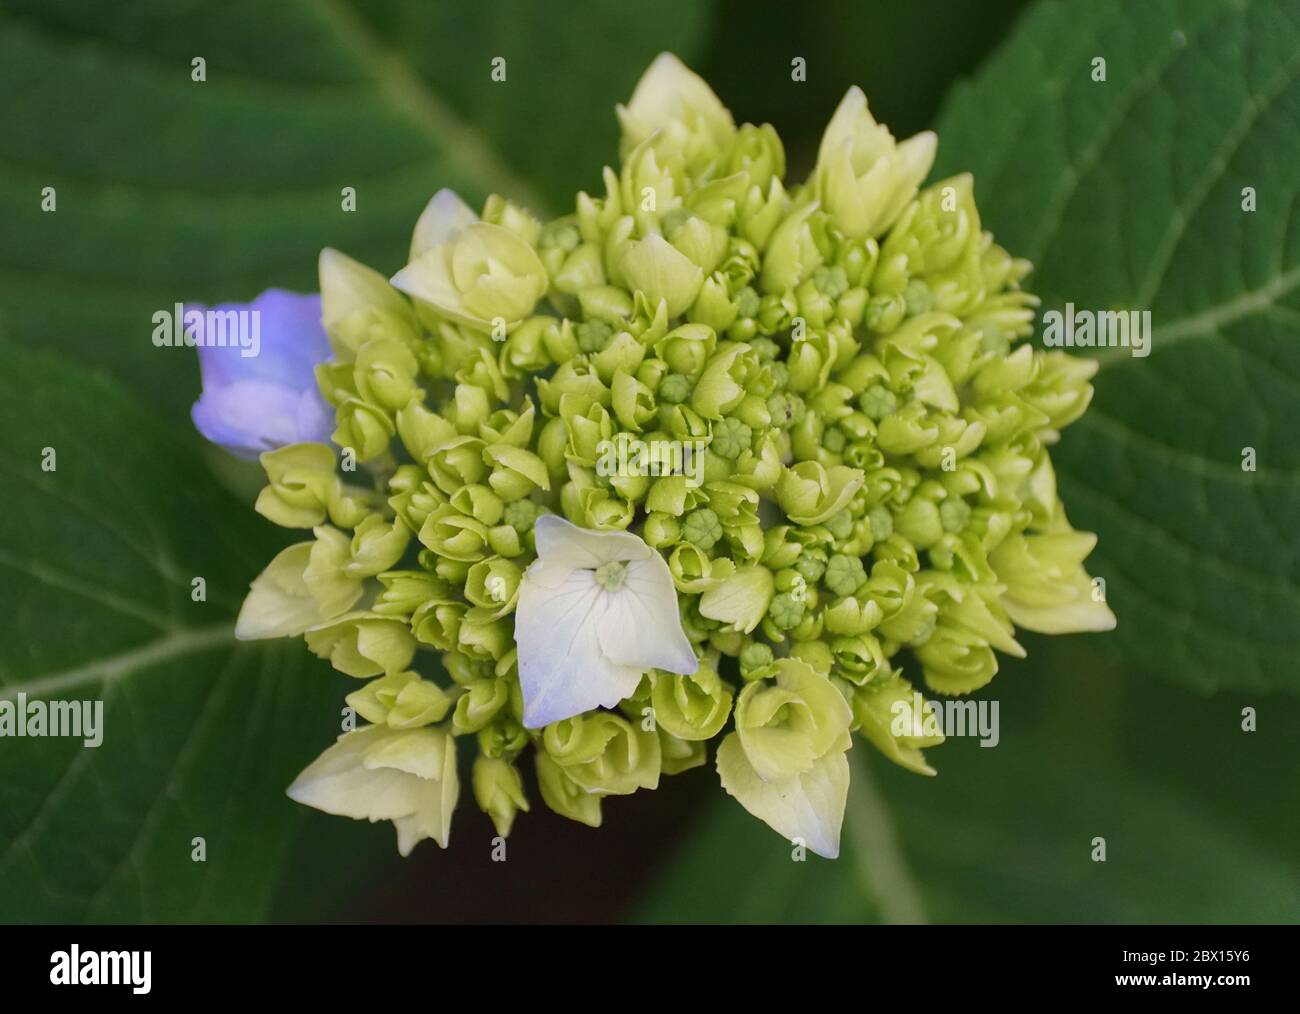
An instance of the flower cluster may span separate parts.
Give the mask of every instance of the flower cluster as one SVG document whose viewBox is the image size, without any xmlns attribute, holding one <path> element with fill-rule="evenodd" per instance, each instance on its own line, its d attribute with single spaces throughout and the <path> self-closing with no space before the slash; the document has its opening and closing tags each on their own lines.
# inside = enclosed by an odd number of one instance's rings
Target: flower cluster
<svg viewBox="0 0 1300 1014">
<path fill-rule="evenodd" d="M 343 734 L 290 788 L 292 798 L 333 813 L 395 822 L 402 854 L 426 836 L 445 846 L 458 789 L 456 740 L 473 740 L 472 794 L 503 836 L 529 804 L 519 764 L 530 753 L 542 801 L 563 815 L 596 827 L 605 796 L 628 794 L 705 762 L 712 739 L 722 786 L 753 814 L 822 855 L 837 855 L 854 731 L 902 766 L 933 774 L 921 751 L 943 738 L 900 729 L 895 717 L 918 677 L 936 694 L 969 694 L 991 681 L 1001 653 L 1023 655 L 1015 627 L 1050 633 L 1109 629 L 1115 621 L 1082 567 L 1095 538 L 1070 529 L 1057 494 L 1048 448 L 1089 403 L 1094 364 L 1027 344 L 1036 300 L 1019 286 L 1029 269 L 982 230 L 969 175 L 921 188 L 936 153 L 933 133 L 897 142 L 852 88 L 827 126 L 813 174 L 799 186 L 785 181 L 785 152 L 772 126 L 739 125 L 704 82 L 667 54 L 653 63 L 620 116 L 621 168 L 605 170 L 603 194 L 579 194 L 573 212 L 548 222 L 496 195 L 477 214 L 448 190 L 435 195 L 415 227 L 408 263 L 391 280 L 331 249 L 320 257 L 321 317 L 333 356 L 315 371 L 336 428 L 261 453 L 269 481 L 255 505 L 268 520 L 312 535 L 280 553 L 254 583 L 237 625 L 241 638 L 304 635 L 309 649 L 361 683 L 346 702 L 366 724 Z M 637 448 L 691 448 L 700 468 L 679 468 L 684 458 L 608 454 L 635 441 Z"/>
</svg>

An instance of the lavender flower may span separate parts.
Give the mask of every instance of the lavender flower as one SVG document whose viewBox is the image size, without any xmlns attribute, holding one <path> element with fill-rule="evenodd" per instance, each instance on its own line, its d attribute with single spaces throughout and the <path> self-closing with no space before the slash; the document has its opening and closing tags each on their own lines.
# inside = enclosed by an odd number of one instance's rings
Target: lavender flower
<svg viewBox="0 0 1300 1014">
<path fill-rule="evenodd" d="M 327 442 L 333 427 L 333 413 L 319 393 L 314 373 L 316 364 L 330 358 L 331 350 L 321 320 L 321 297 L 270 288 L 248 304 L 224 304 L 213 309 L 217 312 L 251 311 L 258 337 L 254 355 L 236 343 L 216 344 L 200 331 L 196 332 L 203 389 L 191 412 L 194 424 L 205 438 L 238 456 L 250 459 L 265 451 L 300 442 Z"/>
</svg>

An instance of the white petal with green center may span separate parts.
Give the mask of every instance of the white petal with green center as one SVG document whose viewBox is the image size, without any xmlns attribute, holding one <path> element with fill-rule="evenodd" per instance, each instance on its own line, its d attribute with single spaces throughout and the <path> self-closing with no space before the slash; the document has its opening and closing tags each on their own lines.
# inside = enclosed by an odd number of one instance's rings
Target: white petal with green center
<svg viewBox="0 0 1300 1014">
<path fill-rule="evenodd" d="M 536 522 L 537 561 L 526 571 L 520 585 L 515 630 L 525 726 L 536 728 L 600 707 L 611 707 L 634 693 L 644 672 L 655 667 L 684 675 L 694 672 L 699 662 L 683 630 L 670 571 L 662 557 L 638 537 L 628 532 L 598 532 L 580 528 L 554 515 L 545 515 Z"/>
</svg>

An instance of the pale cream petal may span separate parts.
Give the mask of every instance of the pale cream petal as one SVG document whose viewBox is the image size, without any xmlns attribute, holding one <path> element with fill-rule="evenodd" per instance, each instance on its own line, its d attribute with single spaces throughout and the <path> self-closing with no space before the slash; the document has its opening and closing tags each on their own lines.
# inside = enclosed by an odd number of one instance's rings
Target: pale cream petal
<svg viewBox="0 0 1300 1014">
<path fill-rule="evenodd" d="M 459 232 L 469 225 L 479 221 L 478 215 L 452 190 L 443 188 L 432 197 L 421 214 L 414 229 L 409 259 L 413 261 L 430 249 L 451 242 Z"/>
<path fill-rule="evenodd" d="M 732 733 L 725 738 L 718 751 L 717 768 L 724 789 L 752 814 L 762 820 L 788 840 L 801 842 L 814 852 L 827 858 L 836 858 L 839 852 L 841 831 L 849 781 L 849 769 L 846 752 L 833 751 L 820 759 L 806 773 L 783 780 L 764 782 L 750 764 L 736 734 Z"/>
</svg>

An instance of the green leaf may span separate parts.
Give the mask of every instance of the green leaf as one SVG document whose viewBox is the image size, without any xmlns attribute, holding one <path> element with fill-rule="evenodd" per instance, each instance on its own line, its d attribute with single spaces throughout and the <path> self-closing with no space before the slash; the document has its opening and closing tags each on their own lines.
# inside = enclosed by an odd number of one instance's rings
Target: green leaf
<svg viewBox="0 0 1300 1014">
<path fill-rule="evenodd" d="M 472 202 L 495 190 L 549 212 L 568 210 L 579 187 L 598 184 L 600 167 L 617 156 L 614 104 L 625 99 L 656 52 L 672 47 L 689 60 L 707 28 L 709 6 L 676 0 L 646 5 L 589 4 L 563 11 L 521 0 L 488 0 L 468 7 L 403 0 L 396 2 L 210 0 L 202 3 L 11 0 L 0 14 L 0 125 L 0 336 L 50 345 L 111 371 L 170 418 L 179 419 L 198 391 L 193 352 L 153 347 L 151 315 L 180 301 L 243 301 L 272 286 L 314 292 L 318 251 L 329 244 L 388 273 L 401 267 L 418 212 L 437 189 L 451 186 Z M 356 188 L 356 211 L 342 211 L 342 188 Z M 40 210 L 45 187 L 55 187 L 56 211 Z M 206 81 L 192 81 L 192 59 L 206 60 Z M 491 79 L 496 57 L 505 58 L 506 81 Z"/>
<path fill-rule="evenodd" d="M 162 430 L 115 387 L 52 360 L 0 344 L 0 471 L 3 475 L 5 522 L 0 528 L 0 612 L 10 635 L 0 640 L 0 700 L 103 701 L 103 744 L 92 748 L 73 738 L 5 738 L 0 755 L 0 921 L 244 921 L 262 918 L 269 905 L 298 814 L 283 792 L 290 780 L 336 734 L 342 681 L 294 640 L 248 646 L 233 640 L 233 618 L 249 582 L 276 551 L 278 533 L 217 485 L 188 447 Z M 191 860 L 195 837 L 205 841 L 206 863 Z M 206 581 L 206 602 L 192 600 L 195 577 Z"/>
<path fill-rule="evenodd" d="M 713 802 L 705 819 L 689 833 L 636 919 L 651 922 L 844 922 L 1217 923 L 1294 921 L 1300 900 L 1293 867 L 1169 788 L 1124 770 L 1066 754 L 1038 736 L 1015 735 L 993 749 L 945 744 L 939 777 L 923 779 L 889 766 L 859 742 L 849 757 L 854 762 L 840 858 L 828 862 L 809 853 L 805 862 L 792 861 L 792 846 L 728 799 Z M 1093 839 L 1106 838 L 1106 862 L 1093 862 Z M 872 781 L 879 777 L 895 804 L 890 812 Z"/>
<path fill-rule="evenodd" d="M 1039 5 L 973 82 L 955 92 L 939 124 L 941 173 L 973 170 L 984 223 L 1008 249 L 1038 265 L 1028 282 L 1050 308 L 1151 310 L 1154 334 L 1150 358 L 1132 358 L 1124 348 L 1102 351 L 1095 403 L 1054 452 L 1062 497 L 1076 526 L 1097 531 L 1101 540 L 1088 568 L 1104 578 L 1120 627 L 1106 638 L 1137 668 L 1198 688 L 1300 690 L 1300 428 L 1300 179 L 1300 10 L 1286 3 L 1092 2 Z M 1259 210 L 1243 211 L 1244 187 L 1254 187 Z M 1093 81 L 1093 60 L 1106 59 L 1106 82 Z M 1255 471 L 1242 470 L 1247 447 L 1258 454 Z"/>
</svg>

